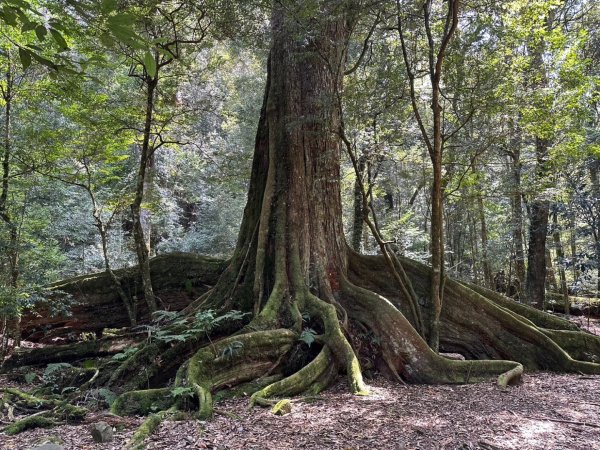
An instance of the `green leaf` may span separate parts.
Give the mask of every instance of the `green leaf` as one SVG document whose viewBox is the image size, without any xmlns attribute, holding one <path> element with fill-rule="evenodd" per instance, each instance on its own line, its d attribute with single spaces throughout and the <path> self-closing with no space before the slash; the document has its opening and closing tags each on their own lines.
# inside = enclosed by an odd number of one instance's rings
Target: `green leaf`
<svg viewBox="0 0 600 450">
<path fill-rule="evenodd" d="M 67 42 L 59 31 L 51 27 L 50 32 L 52 36 L 61 49 L 67 50 L 69 48 Z"/>
<path fill-rule="evenodd" d="M 305 328 L 302 332 L 299 338 L 299 340 L 305 343 L 310 347 L 311 345 L 315 340 L 316 331 L 310 328 Z"/>
<path fill-rule="evenodd" d="M 21 32 L 24 33 L 32 30 L 35 29 L 38 24 L 37 23 L 32 21 L 27 21 L 29 22 L 25 22 L 21 28 Z"/>
<path fill-rule="evenodd" d="M 31 53 L 27 50 L 23 48 L 19 47 L 19 55 L 23 69 L 24 70 L 25 70 L 30 66 L 32 58 L 31 57 Z"/>
<path fill-rule="evenodd" d="M 144 57 L 144 64 L 147 74 L 152 78 L 156 77 L 157 71 L 157 67 L 156 62 L 152 54 L 148 51 L 147 51 Z"/>
<path fill-rule="evenodd" d="M 108 33 L 102 33 L 100 36 L 100 40 L 103 45 L 108 48 L 110 48 L 114 46 L 115 42 L 114 38 Z"/>
<path fill-rule="evenodd" d="M 47 29 L 42 25 L 37 25 L 35 29 L 36 37 L 37 35 L 38 40 L 42 41 L 45 40 L 46 35 L 47 33 Z"/>
<path fill-rule="evenodd" d="M 116 0 L 102 0 L 101 9 L 104 14 L 112 12 L 116 10 L 118 6 L 118 1 Z"/>
<path fill-rule="evenodd" d="M 12 26 L 16 26 L 17 24 L 17 16 L 15 11 L 12 7 L 5 6 L 0 13 L 0 18 L 4 19 L 4 20 L 8 25 Z"/>
<path fill-rule="evenodd" d="M 35 52 L 30 53 L 33 58 L 34 59 L 41 64 L 49 68 L 56 70 L 58 68 L 56 64 L 48 59 L 43 57 Z"/>
</svg>

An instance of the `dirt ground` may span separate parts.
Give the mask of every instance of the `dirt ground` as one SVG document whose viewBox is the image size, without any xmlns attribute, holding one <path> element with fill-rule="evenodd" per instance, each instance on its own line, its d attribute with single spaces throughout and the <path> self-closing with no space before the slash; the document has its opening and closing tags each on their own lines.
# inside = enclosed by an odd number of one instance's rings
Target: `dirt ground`
<svg viewBox="0 0 600 450">
<path fill-rule="evenodd" d="M 343 379 L 321 395 L 308 399 L 295 399 L 291 413 L 280 417 L 263 408 L 248 409 L 248 399 L 242 398 L 217 403 L 214 418 L 208 421 L 165 422 L 148 441 L 148 449 L 180 450 L 197 449 L 230 450 L 338 449 L 342 450 L 377 449 L 482 449 L 600 450 L 600 377 L 541 372 L 525 374 L 521 385 L 502 389 L 493 382 L 455 386 L 404 385 L 379 378 L 368 380 L 372 395 L 362 397 L 349 394 Z M 85 423 L 30 431 L 10 437 L 0 433 L 0 450 L 28 450 L 48 440 L 62 444 L 66 450 L 109 450 L 124 449 L 127 441 L 141 422 L 142 418 L 121 418 L 99 412 L 88 415 Z M 99 421 L 109 422 L 115 429 L 115 440 L 106 444 L 94 444 L 89 429 L 90 424 Z M 588 329 L 585 319 L 572 318 L 593 333 L 600 334 L 600 321 L 594 320 Z M 15 385 L 0 376 L 0 387 Z"/>
<path fill-rule="evenodd" d="M 483 449 L 579 449 L 583 450 L 600 449 L 600 376 L 588 376 L 537 373 L 527 375 L 520 386 L 501 389 L 492 382 L 458 386 L 406 386 L 380 379 L 370 380 L 371 395 L 364 398 L 348 394 L 343 380 L 319 396 L 306 401 L 295 400 L 292 413 L 281 417 L 272 415 L 268 409 L 256 408 L 248 410 L 247 399 L 228 400 L 218 404 L 216 416 L 210 421 L 165 422 L 148 442 L 148 449 L 243 449 L 247 450 L 270 449 Z M 0 449 L 5 450 L 25 450 L 50 439 L 60 442 L 68 450 L 122 449 L 141 419 L 121 419 L 103 416 L 92 416 L 83 424 L 62 426 L 49 430 L 37 429 L 10 438 L 0 433 Z M 113 443 L 95 444 L 88 429 L 91 422 L 100 420 L 110 422 L 117 429 Z"/>
</svg>

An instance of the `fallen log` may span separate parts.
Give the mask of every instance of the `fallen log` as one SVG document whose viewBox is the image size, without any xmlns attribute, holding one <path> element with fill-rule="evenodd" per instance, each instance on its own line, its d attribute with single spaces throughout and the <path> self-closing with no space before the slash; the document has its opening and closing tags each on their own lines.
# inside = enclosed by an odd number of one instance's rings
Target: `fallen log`
<svg viewBox="0 0 600 450">
<path fill-rule="evenodd" d="M 93 332 L 100 336 L 104 328 L 122 328 L 130 325 L 126 310 L 108 275 L 104 271 L 75 277 L 52 284 L 49 288 L 56 293 L 48 299 L 37 303 L 32 310 L 25 312 L 21 322 L 22 338 L 34 342 L 53 342 L 58 336 L 68 341 L 70 337 L 75 337 L 84 332 Z M 161 309 L 177 311 L 182 309 L 216 283 L 227 262 L 219 259 L 187 253 L 169 253 L 152 258 L 150 262 L 152 279 Z M 137 267 L 115 270 L 125 292 L 132 298 L 136 300 L 138 324 L 149 320 L 149 315 L 143 296 L 143 292 Z M 58 308 L 59 305 L 66 302 L 67 308 Z"/>
<path fill-rule="evenodd" d="M 138 332 L 121 335 L 106 337 L 95 340 L 90 340 L 61 345 L 54 345 L 30 349 L 16 349 L 14 353 L 2 363 L 1 372 L 8 372 L 13 369 L 28 366 L 44 366 L 51 363 L 63 362 L 68 363 L 80 360 L 97 358 L 114 355 L 125 351 L 133 347 L 142 342 L 147 338 L 147 334 L 143 332 Z"/>
</svg>

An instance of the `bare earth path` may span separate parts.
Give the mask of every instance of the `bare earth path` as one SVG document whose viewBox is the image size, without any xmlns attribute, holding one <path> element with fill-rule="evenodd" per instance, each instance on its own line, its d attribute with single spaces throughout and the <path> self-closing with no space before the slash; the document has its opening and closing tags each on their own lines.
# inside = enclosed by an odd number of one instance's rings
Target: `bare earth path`
<svg viewBox="0 0 600 450">
<path fill-rule="evenodd" d="M 225 401 L 217 405 L 217 415 L 213 420 L 205 422 L 189 421 L 164 423 L 148 444 L 149 449 L 355 449 L 537 449 L 552 450 L 565 449 L 600 450 L 600 377 L 538 373 L 526 375 L 522 385 L 505 389 L 498 388 L 493 382 L 459 386 L 405 386 L 378 378 L 370 381 L 372 396 L 358 397 L 347 393 L 343 381 L 316 398 L 295 402 L 292 413 L 282 417 L 273 416 L 268 409 L 247 410 L 247 399 Z M 8 437 L 0 433 L 0 448 L 26 450 L 50 436 L 60 437 L 66 449 L 123 449 L 125 442 L 140 421 L 136 419 L 123 420 L 104 417 L 96 419 L 113 423 L 117 429 L 114 441 L 108 444 L 93 444 L 87 425 L 63 426 L 49 430 L 34 430 L 15 437 Z"/>
</svg>

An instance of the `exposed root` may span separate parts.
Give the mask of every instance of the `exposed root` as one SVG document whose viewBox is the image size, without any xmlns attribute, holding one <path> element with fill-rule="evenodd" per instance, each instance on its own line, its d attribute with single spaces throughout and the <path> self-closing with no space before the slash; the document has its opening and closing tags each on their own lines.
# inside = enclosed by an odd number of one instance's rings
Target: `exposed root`
<svg viewBox="0 0 600 450">
<path fill-rule="evenodd" d="M 538 327 L 557 330 L 564 330 L 579 331 L 579 327 L 575 324 L 569 321 L 551 314 L 546 313 L 523 303 L 519 303 L 499 293 L 483 287 L 470 283 L 460 283 L 483 296 L 490 301 L 511 311 L 524 318 L 528 319 Z"/>
<path fill-rule="evenodd" d="M 328 347 L 324 347 L 316 358 L 297 372 L 290 376 L 267 386 L 251 396 L 250 406 L 257 404 L 263 406 L 270 406 L 278 402 L 270 398 L 293 396 L 301 393 L 305 393 L 317 394 L 327 387 L 336 376 L 338 367 L 331 352 Z"/>
<path fill-rule="evenodd" d="M 174 401 L 169 388 L 161 388 L 159 389 L 152 389 L 136 391 L 130 391 L 121 395 L 115 400 L 111 406 L 111 412 L 120 416 L 147 415 L 153 412 L 168 409 L 173 405 Z"/>
<path fill-rule="evenodd" d="M 306 306 L 308 311 L 315 316 L 320 317 L 324 324 L 325 332 L 322 339 L 331 350 L 334 357 L 340 365 L 346 369 L 346 371 L 351 392 L 355 394 L 365 395 L 369 392 L 363 380 L 359 361 L 355 353 L 350 344 L 344 335 L 338 320 L 335 307 L 319 299 L 308 292 Z"/>
<path fill-rule="evenodd" d="M 192 391 L 198 404 L 198 418 L 211 417 L 213 405 L 212 393 L 225 387 L 232 386 L 259 378 L 273 368 L 273 364 L 284 354 L 288 352 L 296 338 L 296 334 L 286 329 L 273 330 L 249 333 L 226 338 L 199 350 L 179 370 L 176 379 L 175 387 L 187 387 Z M 180 407 L 180 401 L 169 388 L 125 392 L 113 403 L 112 412 L 122 415 L 147 414 L 152 411 L 165 410 L 173 406 Z"/>
<path fill-rule="evenodd" d="M 212 416 L 212 390 L 228 385 L 235 385 L 258 378 L 269 370 L 273 362 L 289 351 L 296 337 L 295 333 L 286 329 L 255 332 L 228 338 L 200 350 L 189 360 L 186 383 L 194 389 L 199 401 L 198 416 L 204 418 Z"/>
<path fill-rule="evenodd" d="M 72 405 L 65 401 L 53 399 L 47 399 L 39 397 L 11 388 L 0 389 L 4 394 L 2 398 L 2 404 L 8 404 L 12 405 L 16 408 L 27 412 L 36 411 L 36 412 L 5 427 L 3 431 L 10 435 L 17 434 L 28 429 L 40 427 L 49 427 L 60 423 L 81 421 L 86 415 L 88 410 L 84 408 Z"/>
<path fill-rule="evenodd" d="M 33 415 L 22 419 L 18 420 L 12 424 L 4 428 L 2 431 L 8 435 L 15 435 L 27 430 L 31 429 L 40 428 L 49 428 L 58 425 L 59 422 L 51 418 L 44 415 Z"/>
<path fill-rule="evenodd" d="M 573 359 L 596 363 L 600 363 L 600 336 L 576 331 L 540 329 L 541 331 L 564 349 Z"/>
<path fill-rule="evenodd" d="M 505 375 L 499 383 L 513 379 L 517 376 L 519 363 L 512 361 L 497 360 L 493 361 L 455 361 L 444 358 L 432 351 L 426 343 L 397 308 L 384 298 L 368 290 L 355 286 L 345 280 L 342 284 L 342 289 L 351 317 L 364 323 L 380 338 L 383 357 L 393 373 L 398 373 L 407 381 L 432 384 L 437 383 L 458 384 L 486 380 L 494 376 L 502 376 L 506 373 L 515 370 L 509 375 Z"/>
<path fill-rule="evenodd" d="M 143 450 L 145 447 L 144 441 L 153 434 L 160 424 L 170 415 L 176 413 L 176 408 L 172 407 L 167 410 L 164 410 L 149 416 L 136 431 L 127 445 L 127 447 L 133 450 Z"/>
<path fill-rule="evenodd" d="M 60 362 L 68 362 L 88 358 L 95 358 L 113 355 L 133 346 L 142 341 L 146 335 L 145 333 L 136 333 L 136 334 L 84 341 L 72 344 L 51 346 L 24 350 L 15 352 L 10 358 L 6 360 L 2 366 L 2 372 L 7 372 L 15 368 L 26 366 L 37 366 Z"/>
</svg>

